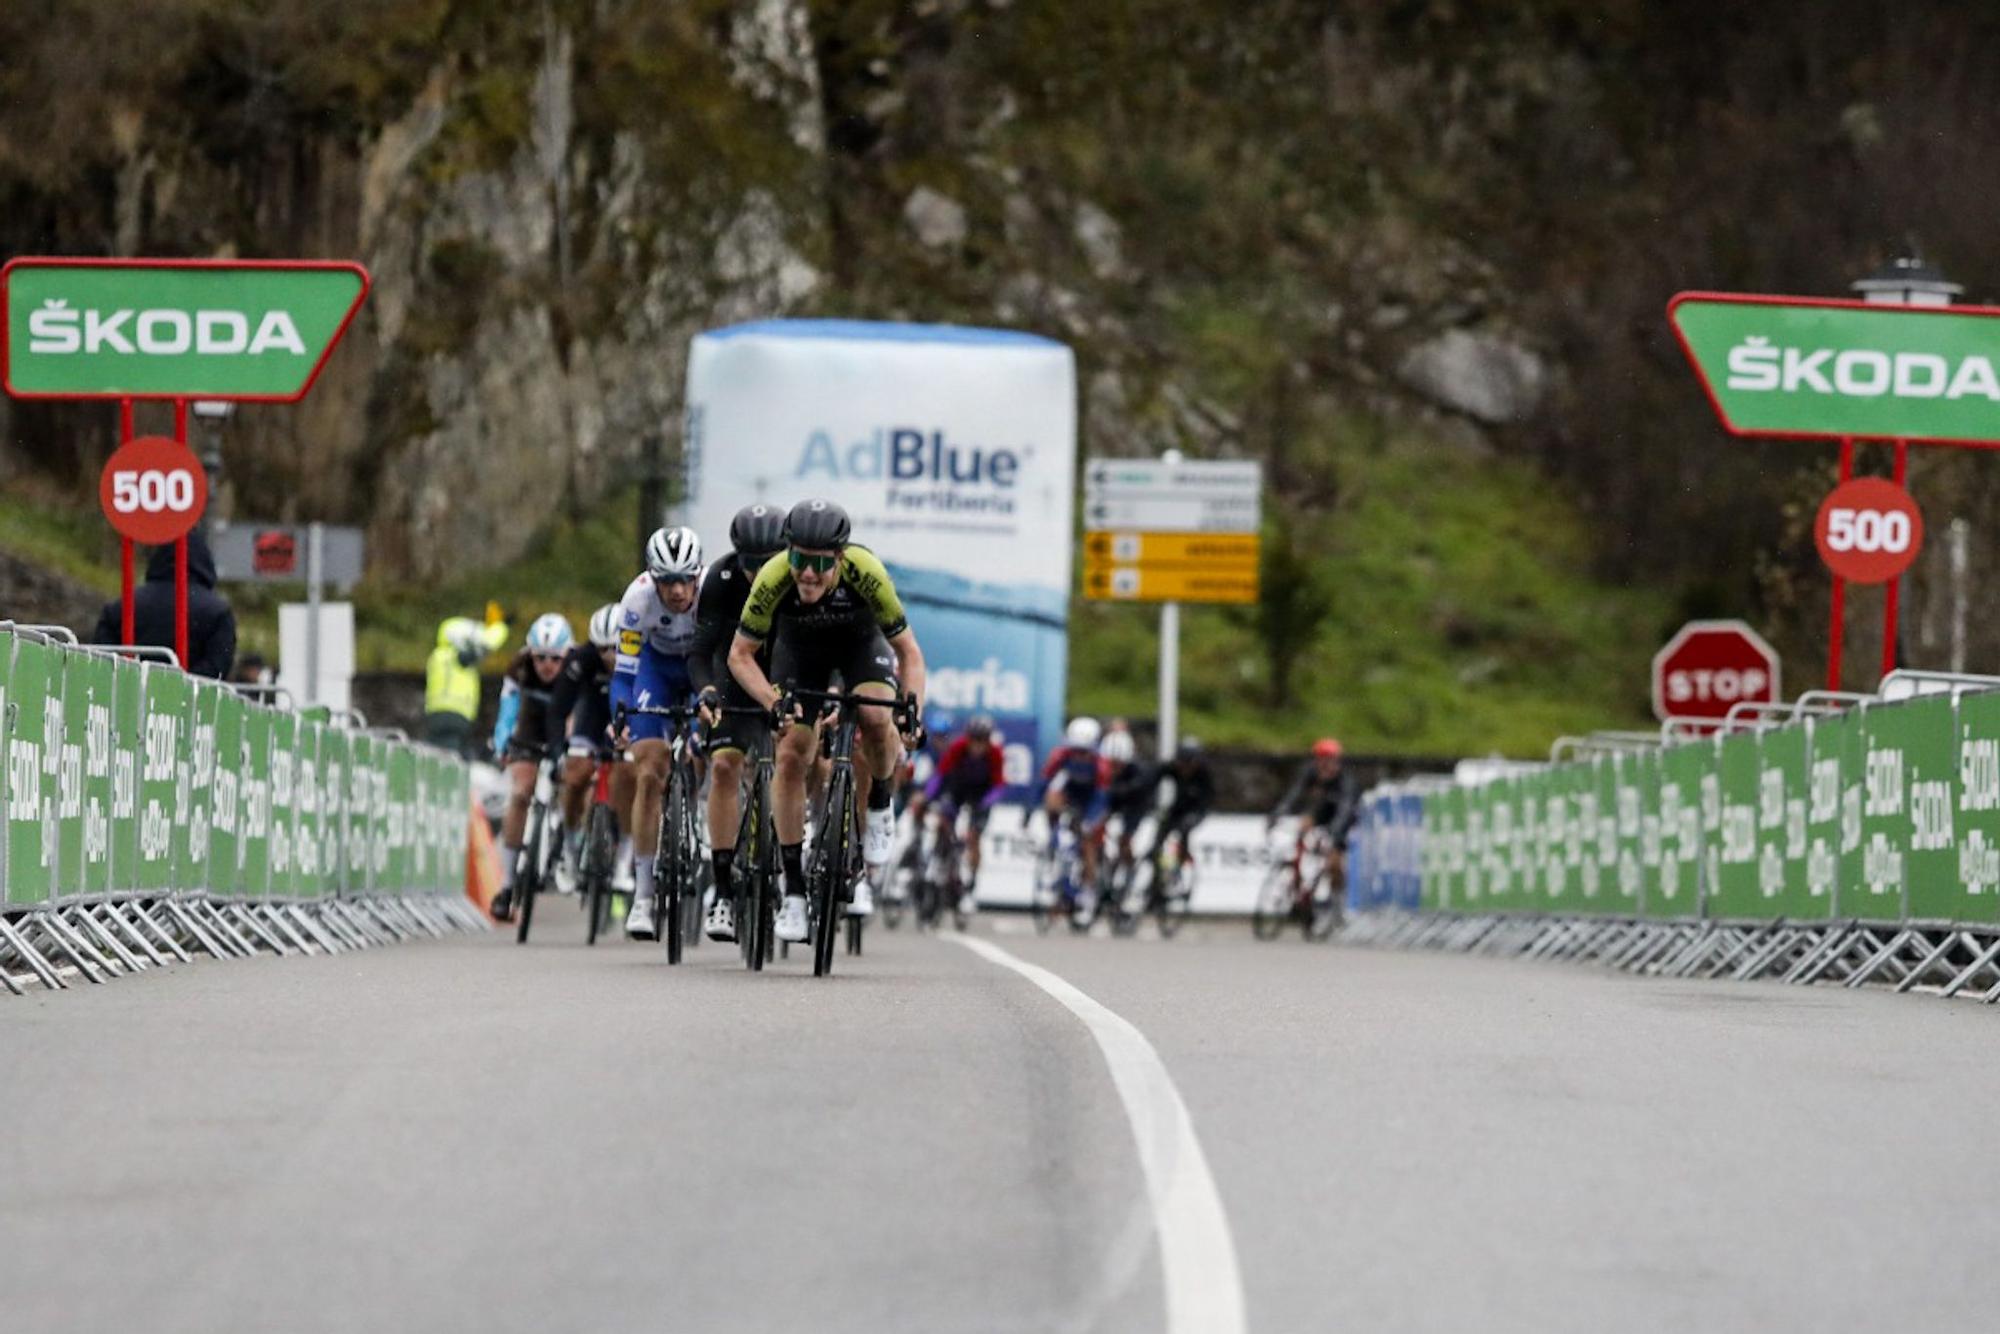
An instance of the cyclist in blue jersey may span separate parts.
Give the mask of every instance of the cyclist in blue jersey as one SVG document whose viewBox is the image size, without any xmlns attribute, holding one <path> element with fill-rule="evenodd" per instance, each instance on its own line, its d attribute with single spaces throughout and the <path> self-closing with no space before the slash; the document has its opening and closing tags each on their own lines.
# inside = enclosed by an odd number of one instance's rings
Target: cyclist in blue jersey
<svg viewBox="0 0 2000 1334">
<path fill-rule="evenodd" d="M 1042 804 L 1048 819 L 1048 847 L 1053 854 L 1059 843 L 1061 821 L 1065 814 L 1075 814 L 1078 823 L 1084 887 L 1096 885 L 1098 834 L 1104 814 L 1111 777 L 1111 765 L 1097 753 L 1102 730 L 1096 719 L 1079 715 L 1067 724 L 1064 743 L 1051 753 L 1042 770 Z"/>
<path fill-rule="evenodd" d="M 670 707 L 687 703 L 695 693 L 688 660 L 695 647 L 697 594 L 703 571 L 701 542 L 691 528 L 679 527 L 657 529 L 646 545 L 646 570 L 633 580 L 619 604 L 617 658 L 610 686 L 614 720 L 619 707 Z M 621 740 L 627 742 L 636 781 L 632 817 L 636 886 L 625 929 L 630 938 L 651 940 L 657 936 L 653 907 L 654 879 L 662 805 L 670 760 L 666 741 L 667 719 L 642 715 L 630 717 Z"/>
</svg>

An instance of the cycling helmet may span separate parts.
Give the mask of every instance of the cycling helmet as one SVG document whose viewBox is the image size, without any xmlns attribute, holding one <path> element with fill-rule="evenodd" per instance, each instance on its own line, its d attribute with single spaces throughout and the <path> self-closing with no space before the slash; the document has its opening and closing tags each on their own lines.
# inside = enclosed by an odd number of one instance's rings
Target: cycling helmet
<svg viewBox="0 0 2000 1334">
<path fill-rule="evenodd" d="M 1079 716 L 1070 720 L 1066 728 L 1065 735 L 1066 742 L 1072 746 L 1085 749 L 1095 749 L 1101 737 L 1101 727 L 1096 719 L 1086 716 Z"/>
<path fill-rule="evenodd" d="M 1316 741 L 1312 748 L 1312 755 L 1316 758 L 1340 758 L 1344 751 L 1341 744 L 1336 738 L 1326 737 Z"/>
<path fill-rule="evenodd" d="M 1123 764 L 1133 761 L 1137 752 L 1131 732 L 1123 730 L 1116 730 L 1105 734 L 1099 746 L 1099 753 L 1102 758 L 1113 763 Z"/>
<path fill-rule="evenodd" d="M 672 579 L 691 579 L 698 575 L 702 566 L 702 548 L 699 538 L 692 529 L 685 527 L 657 529 L 646 544 L 646 567 L 655 580 Z"/>
<path fill-rule="evenodd" d="M 1187 761 L 1198 759 L 1203 752 L 1203 744 L 1198 738 L 1191 736 L 1180 739 L 1175 754 L 1176 761 Z"/>
<path fill-rule="evenodd" d="M 790 511 L 785 522 L 785 540 L 789 545 L 814 550 L 838 549 L 848 544 L 851 531 L 850 518 L 843 508 L 830 501 L 816 499 L 798 502 Z"/>
<path fill-rule="evenodd" d="M 786 516 L 775 507 L 759 503 L 744 507 L 732 518 L 729 533 L 732 548 L 746 558 L 746 563 L 761 562 L 785 546 Z"/>
<path fill-rule="evenodd" d="M 573 644 L 573 633 L 570 624 L 564 616 L 551 612 L 538 617 L 531 626 L 526 637 L 526 645 L 530 653 L 537 656 L 550 656 L 566 652 Z"/>
<path fill-rule="evenodd" d="M 989 715 L 979 714 L 973 716 L 966 725 L 965 732 L 970 739 L 984 740 L 990 738 L 995 730 L 995 722 Z"/>
<path fill-rule="evenodd" d="M 588 629 L 590 642 L 600 648 L 612 647 L 616 641 L 616 628 L 620 608 L 618 603 L 608 603 L 595 610 L 590 619 Z"/>
</svg>

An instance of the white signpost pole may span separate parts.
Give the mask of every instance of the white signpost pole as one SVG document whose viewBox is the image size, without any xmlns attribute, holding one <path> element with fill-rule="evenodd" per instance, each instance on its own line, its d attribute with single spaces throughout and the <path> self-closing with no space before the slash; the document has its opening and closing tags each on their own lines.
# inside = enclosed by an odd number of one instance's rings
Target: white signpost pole
<svg viewBox="0 0 2000 1334">
<path fill-rule="evenodd" d="M 1167 601 L 1161 606 L 1158 681 L 1158 758 L 1163 763 L 1172 757 L 1178 744 L 1178 674 L 1180 607 L 1179 602 Z M 1180 450 L 1167 450 L 1162 457 L 1169 465 L 1181 463 L 1183 456 Z"/>
<path fill-rule="evenodd" d="M 306 573 L 308 607 L 306 633 L 306 674 L 304 703 L 309 707 L 318 704 L 320 693 L 320 621 L 322 608 L 323 556 L 323 524 L 312 521 L 307 530 Z"/>
</svg>

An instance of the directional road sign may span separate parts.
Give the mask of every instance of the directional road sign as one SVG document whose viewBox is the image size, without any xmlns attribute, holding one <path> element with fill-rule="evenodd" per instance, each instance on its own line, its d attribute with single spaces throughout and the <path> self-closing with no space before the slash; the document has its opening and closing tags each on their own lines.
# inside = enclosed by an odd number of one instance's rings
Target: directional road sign
<svg viewBox="0 0 2000 1334">
<path fill-rule="evenodd" d="M 1120 531 L 1093 531 L 1086 534 L 1084 546 L 1087 563 L 1208 564 L 1241 564 L 1256 567 L 1260 556 L 1260 542 L 1257 534 Z"/>
<path fill-rule="evenodd" d="M 1253 461 L 1092 460 L 1085 469 L 1084 519 L 1087 530 L 1134 530 L 1159 533 L 1170 532 L 1256 533 L 1260 523 L 1261 465 Z"/>
<path fill-rule="evenodd" d="M 1259 598 L 1259 582 L 1254 568 L 1172 566 L 1174 567 L 1093 565 L 1086 569 L 1083 584 L 1085 596 L 1092 600 L 1217 603 L 1255 603 Z"/>
</svg>

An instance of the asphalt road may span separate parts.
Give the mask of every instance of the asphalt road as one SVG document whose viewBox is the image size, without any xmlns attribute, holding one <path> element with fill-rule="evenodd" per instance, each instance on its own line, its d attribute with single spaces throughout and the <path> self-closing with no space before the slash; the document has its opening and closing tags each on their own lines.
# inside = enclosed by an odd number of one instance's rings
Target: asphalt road
<svg viewBox="0 0 2000 1334">
<path fill-rule="evenodd" d="M 1031 981 L 948 940 L 872 931 L 868 956 L 815 983 L 801 959 L 749 977 L 728 949 L 706 945 L 675 971 L 652 946 L 583 946 L 575 912 L 551 903 L 529 949 L 497 936 L 323 959 L 200 964 L 93 988 L 0 1001 L 0 1309 L 10 1330 L 1156 1331 L 1167 1328 L 1166 1274 L 1131 1124 L 1090 1025 Z M 1988 1329 L 2000 1297 L 1998 1016 L 1984 1007 L 1870 993 L 1640 980 L 1573 967 L 1251 942 L 1246 929 L 1213 927 L 1170 942 L 1032 937 L 1011 921 L 982 921 L 978 934 L 1070 983 L 1149 1038 L 1187 1106 L 1234 1239 L 1251 1331 Z"/>
</svg>

